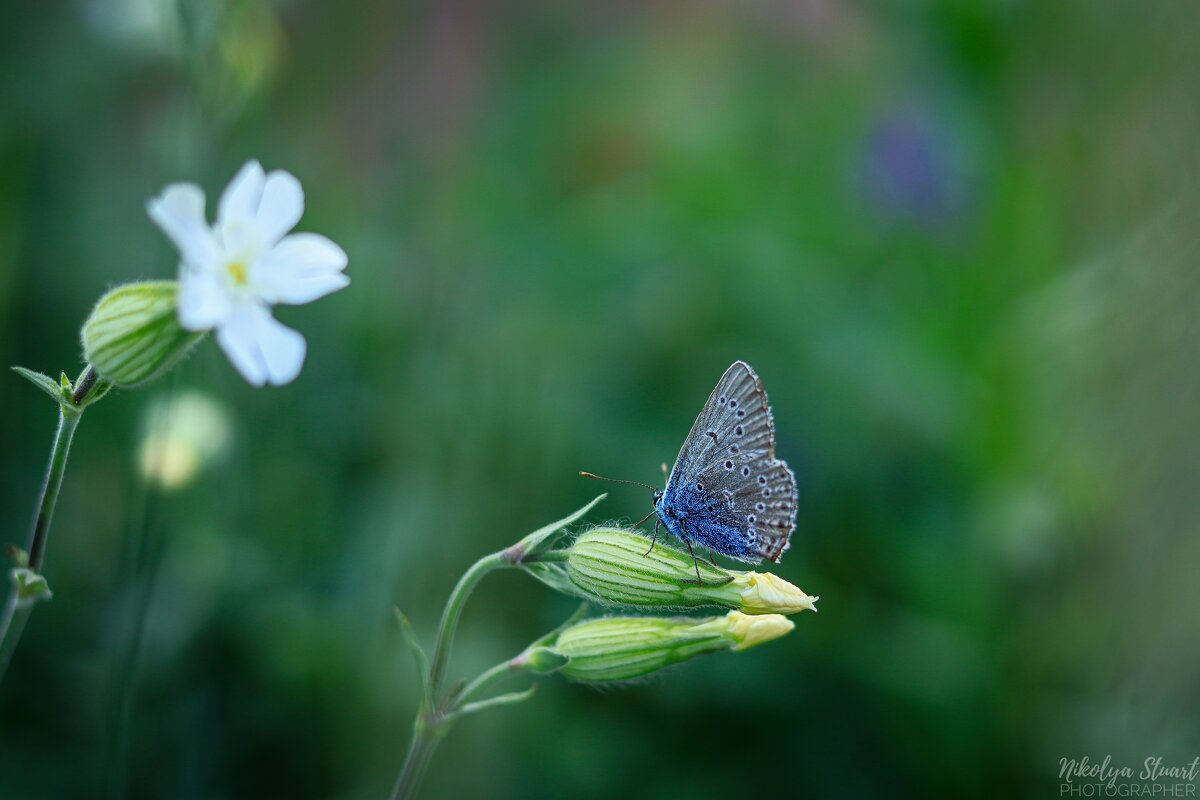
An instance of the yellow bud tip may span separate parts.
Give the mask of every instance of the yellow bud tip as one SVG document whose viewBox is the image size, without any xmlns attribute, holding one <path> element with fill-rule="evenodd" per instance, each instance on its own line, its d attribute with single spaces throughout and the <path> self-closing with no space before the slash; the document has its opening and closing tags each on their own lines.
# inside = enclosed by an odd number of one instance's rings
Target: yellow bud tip
<svg viewBox="0 0 1200 800">
<path fill-rule="evenodd" d="M 810 596 L 791 583 L 771 573 L 761 573 L 750 571 L 736 577 L 733 586 L 740 590 L 740 610 L 748 614 L 791 614 L 806 610 L 816 611 L 815 603 L 818 598 Z"/>
<path fill-rule="evenodd" d="M 736 642 L 731 648 L 732 651 L 741 651 L 786 635 L 795 627 L 794 623 L 780 614 L 749 615 L 738 611 L 730 611 L 725 618 L 727 635 Z"/>
</svg>

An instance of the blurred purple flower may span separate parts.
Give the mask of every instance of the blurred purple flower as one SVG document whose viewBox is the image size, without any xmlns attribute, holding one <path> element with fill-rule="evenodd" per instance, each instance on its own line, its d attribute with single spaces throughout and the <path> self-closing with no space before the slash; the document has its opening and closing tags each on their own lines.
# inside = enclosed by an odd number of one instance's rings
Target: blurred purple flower
<svg viewBox="0 0 1200 800">
<path fill-rule="evenodd" d="M 954 222 L 963 212 L 967 199 L 965 174 L 954 161 L 954 140 L 926 116 L 908 112 L 888 114 L 882 117 L 868 134 L 860 174 L 862 190 L 868 201 L 884 216 L 913 222 L 931 228 L 939 228 Z"/>
</svg>

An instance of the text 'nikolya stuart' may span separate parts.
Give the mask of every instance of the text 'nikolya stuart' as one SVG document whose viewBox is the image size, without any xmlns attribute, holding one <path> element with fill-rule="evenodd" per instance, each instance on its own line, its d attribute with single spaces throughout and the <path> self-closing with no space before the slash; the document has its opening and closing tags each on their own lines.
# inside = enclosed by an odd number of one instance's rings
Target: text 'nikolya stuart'
<svg viewBox="0 0 1200 800">
<path fill-rule="evenodd" d="M 1195 779 L 1200 775 L 1200 756 L 1183 765 L 1167 765 L 1161 756 L 1148 756 L 1139 768 L 1114 764 L 1111 755 L 1106 755 L 1102 761 L 1096 762 L 1085 756 L 1077 759 L 1059 758 L 1060 796 L 1079 796 L 1096 797 L 1119 796 L 1196 797 Z"/>
</svg>

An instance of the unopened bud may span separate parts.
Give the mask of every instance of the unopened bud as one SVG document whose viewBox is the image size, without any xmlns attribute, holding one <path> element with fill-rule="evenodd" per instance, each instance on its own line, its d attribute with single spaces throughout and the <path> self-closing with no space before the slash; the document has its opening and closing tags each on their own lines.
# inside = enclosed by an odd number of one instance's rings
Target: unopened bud
<svg viewBox="0 0 1200 800">
<path fill-rule="evenodd" d="M 723 651 L 739 651 L 786 634 L 795 625 L 780 615 L 749 616 L 732 610 L 727 616 L 702 619 L 647 617 L 611 617 L 580 622 L 563 630 L 549 648 L 568 659 L 560 671 L 566 677 L 582 682 L 603 683 L 637 678 L 702 654 Z"/>
<path fill-rule="evenodd" d="M 86 357 L 104 381 L 117 386 L 130 387 L 150 381 L 164 373 L 180 360 L 204 334 L 183 330 L 178 321 L 176 306 L 177 284 L 172 281 L 131 283 L 118 287 L 102 297 L 83 326 L 81 336 Z"/>
<path fill-rule="evenodd" d="M 660 543 L 651 548 L 645 537 L 621 529 L 597 529 L 580 535 L 567 550 L 567 574 L 577 590 L 587 597 L 611 604 L 664 608 L 684 608 L 717 606 L 753 614 L 790 614 L 806 609 L 815 610 L 814 599 L 789 582 L 770 573 L 730 571 L 693 559 L 691 555 Z"/>
</svg>

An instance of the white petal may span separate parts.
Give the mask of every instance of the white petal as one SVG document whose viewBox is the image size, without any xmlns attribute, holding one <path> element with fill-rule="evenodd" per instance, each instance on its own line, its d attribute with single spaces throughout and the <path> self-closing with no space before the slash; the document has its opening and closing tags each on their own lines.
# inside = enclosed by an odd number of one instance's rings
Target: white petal
<svg viewBox="0 0 1200 800">
<path fill-rule="evenodd" d="M 220 324 L 230 313 L 232 309 L 231 301 L 225 287 L 213 272 L 193 269 L 183 265 L 179 273 L 178 316 L 181 325 L 186 329 L 194 331 L 208 330 Z"/>
<path fill-rule="evenodd" d="M 270 247 L 276 243 L 295 226 L 302 216 L 304 208 L 304 195 L 299 181 L 288 172 L 276 170 L 267 176 L 256 218 L 258 231 L 264 248 Z"/>
<path fill-rule="evenodd" d="M 262 167 L 258 162 L 253 160 L 246 163 L 230 182 L 220 198 L 218 210 L 218 224 L 222 229 L 238 225 L 247 226 L 253 225 L 263 194 L 265 179 Z"/>
<path fill-rule="evenodd" d="M 286 236 L 273 248 L 259 258 L 251 267 L 250 280 L 263 299 L 271 303 L 304 304 L 349 285 L 349 278 L 342 274 L 348 260 L 344 250 L 327 238 L 318 234 L 303 233 Z"/>
<path fill-rule="evenodd" d="M 253 385 L 261 386 L 268 382 L 274 385 L 282 385 L 290 382 L 298 375 L 305 357 L 306 344 L 302 335 L 276 321 L 265 307 L 245 303 L 237 308 L 218 330 L 216 336 L 218 343 L 244 378 Z"/>
<path fill-rule="evenodd" d="M 161 228 L 181 252 L 184 261 L 196 267 L 205 267 L 216 255 L 217 245 L 204 216 L 205 200 L 202 190 L 194 184 L 181 183 L 167 186 L 160 195 L 147 203 L 147 211 L 152 220 Z"/>
</svg>

